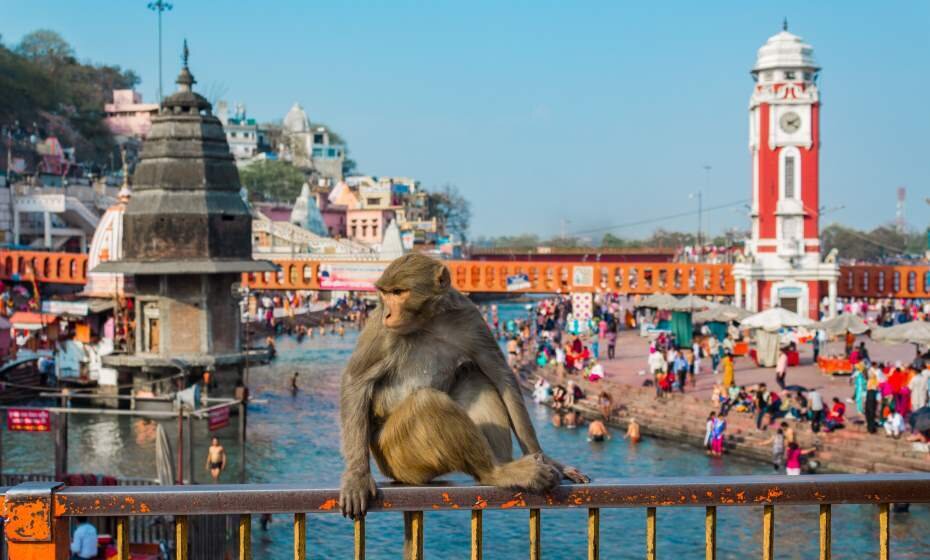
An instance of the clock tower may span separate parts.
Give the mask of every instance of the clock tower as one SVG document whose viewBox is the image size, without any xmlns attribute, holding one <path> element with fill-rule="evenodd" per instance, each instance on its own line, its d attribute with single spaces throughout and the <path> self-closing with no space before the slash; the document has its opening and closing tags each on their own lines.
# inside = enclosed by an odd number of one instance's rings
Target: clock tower
<svg viewBox="0 0 930 560">
<path fill-rule="evenodd" d="M 820 69 L 814 59 L 812 47 L 787 30 L 787 21 L 782 31 L 769 38 L 758 51 L 756 62 L 751 71 L 754 85 L 749 105 L 749 146 L 751 158 L 751 201 L 752 233 L 746 245 L 745 258 L 734 266 L 737 303 L 751 310 L 780 306 L 817 319 L 822 297 L 827 297 L 829 302 L 828 315 L 834 314 L 838 268 L 832 255 L 825 263 L 821 257 L 819 234 L 819 201 L 820 94 L 817 83 Z"/>
</svg>

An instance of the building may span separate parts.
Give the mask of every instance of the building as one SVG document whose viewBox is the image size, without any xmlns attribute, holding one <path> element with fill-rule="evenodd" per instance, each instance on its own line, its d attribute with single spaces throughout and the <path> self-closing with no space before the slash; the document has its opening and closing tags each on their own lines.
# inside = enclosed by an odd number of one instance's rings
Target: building
<svg viewBox="0 0 930 560">
<path fill-rule="evenodd" d="M 331 142 L 330 133 L 326 127 L 312 125 L 305 111 L 299 103 L 295 103 L 284 118 L 282 130 L 283 146 L 278 150 L 297 166 L 316 173 L 320 177 L 334 182 L 343 180 L 343 166 L 345 159 L 345 146 Z"/>
<path fill-rule="evenodd" d="M 133 177 L 134 191 L 122 215 L 122 258 L 102 262 L 91 272 L 129 274 L 133 276 L 131 345 L 125 351 L 106 356 L 103 363 L 120 371 L 120 384 L 130 381 L 138 391 L 174 392 L 173 376 L 182 372 L 188 382 L 200 379 L 202 371 L 214 369 L 211 396 L 232 396 L 235 383 L 241 379 L 246 356 L 239 327 L 241 320 L 236 292 L 242 273 L 274 272 L 276 267 L 267 261 L 255 261 L 252 256 L 252 215 L 241 195 L 238 174 L 219 119 L 212 114 L 211 103 L 191 89 L 195 81 L 188 68 L 185 45 L 184 66 L 178 78 L 178 91 L 163 100 L 158 115 L 154 117 Z"/>
<path fill-rule="evenodd" d="M 296 200 L 293 209 L 289 218 L 290 223 L 308 230 L 317 235 L 324 237 L 328 237 L 328 230 L 321 213 L 316 203 L 315 197 L 312 196 L 309 183 L 304 183 L 300 195 Z"/>
<path fill-rule="evenodd" d="M 830 315 L 835 313 L 836 285 L 839 272 L 833 258 L 822 261 L 819 237 L 819 207 L 820 95 L 817 79 L 820 69 L 815 62 L 812 47 L 787 30 L 787 21 L 783 30 L 770 38 L 760 49 L 751 74 L 755 83 L 750 100 L 749 144 L 752 168 L 752 233 L 746 245 L 745 259 L 734 266 L 736 302 L 753 311 L 778 306 L 816 318 L 822 296 L 828 296 Z"/>
<path fill-rule="evenodd" d="M 131 89 L 113 90 L 113 102 L 105 104 L 104 109 L 106 115 L 105 122 L 110 131 L 117 137 L 141 139 L 145 138 L 151 127 L 152 119 L 158 112 L 159 105 L 155 103 L 143 103 L 142 94 Z"/>
<path fill-rule="evenodd" d="M 229 116 L 226 101 L 219 101 L 217 105 L 217 116 L 223 125 L 223 129 L 226 135 L 227 143 L 233 156 L 238 160 L 247 160 L 256 156 L 259 152 L 260 147 L 259 136 L 259 126 L 255 119 L 247 118 L 245 106 L 241 104 L 237 104 L 234 116 Z"/>
</svg>

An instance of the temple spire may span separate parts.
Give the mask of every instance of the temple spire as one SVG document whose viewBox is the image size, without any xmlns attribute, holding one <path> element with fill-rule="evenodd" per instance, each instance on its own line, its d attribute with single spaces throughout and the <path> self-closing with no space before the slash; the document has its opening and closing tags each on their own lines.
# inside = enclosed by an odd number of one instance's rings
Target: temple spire
<svg viewBox="0 0 930 560">
<path fill-rule="evenodd" d="M 787 17 L 784 17 L 783 22 L 783 31 L 788 31 L 788 22 Z M 185 44 L 186 45 L 186 41 Z M 186 50 L 186 46 L 185 47 Z"/>
</svg>

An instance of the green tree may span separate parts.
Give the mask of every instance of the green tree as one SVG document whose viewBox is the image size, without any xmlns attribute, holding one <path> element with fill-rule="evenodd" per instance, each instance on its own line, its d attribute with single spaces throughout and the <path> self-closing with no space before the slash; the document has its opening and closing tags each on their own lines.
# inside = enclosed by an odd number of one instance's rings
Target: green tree
<svg viewBox="0 0 930 560">
<path fill-rule="evenodd" d="M 239 171 L 241 184 L 247 188 L 250 200 L 291 202 L 299 196 L 302 186 L 306 179 L 304 173 L 288 162 L 277 160 L 264 160 L 249 165 Z"/>
<path fill-rule="evenodd" d="M 447 184 L 437 191 L 429 193 L 429 206 L 431 216 L 437 217 L 444 227 L 447 233 L 451 233 L 461 241 L 466 241 L 471 217 L 471 209 L 469 201 L 461 194 L 455 185 Z"/>
</svg>

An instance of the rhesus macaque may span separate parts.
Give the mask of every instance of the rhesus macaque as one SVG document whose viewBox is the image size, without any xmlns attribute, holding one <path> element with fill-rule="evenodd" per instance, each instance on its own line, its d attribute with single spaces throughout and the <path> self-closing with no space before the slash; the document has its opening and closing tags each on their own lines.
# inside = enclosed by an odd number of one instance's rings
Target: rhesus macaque
<svg viewBox="0 0 930 560">
<path fill-rule="evenodd" d="M 544 455 L 527 412 L 518 382 L 477 307 L 452 287 L 448 270 L 438 261 L 417 253 L 393 260 L 376 283 L 380 301 L 365 326 L 342 378 L 340 412 L 342 432 L 342 450 L 346 465 L 341 484 L 340 505 L 343 515 L 362 516 L 378 491 L 368 463 L 372 454 L 382 474 L 402 483 L 422 484 L 449 472 L 466 472 L 482 484 L 538 492 L 554 488 L 563 477 L 575 482 L 589 482 L 587 476 Z M 519 459 L 512 459 L 511 427 L 523 452 Z"/>
</svg>

